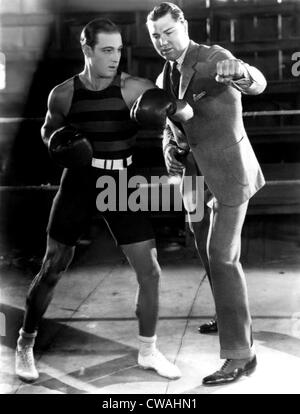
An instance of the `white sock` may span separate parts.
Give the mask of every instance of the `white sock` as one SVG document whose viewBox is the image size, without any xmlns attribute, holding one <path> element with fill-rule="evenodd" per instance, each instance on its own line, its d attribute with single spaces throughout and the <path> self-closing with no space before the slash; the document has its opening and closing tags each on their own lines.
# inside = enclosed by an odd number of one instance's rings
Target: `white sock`
<svg viewBox="0 0 300 414">
<path fill-rule="evenodd" d="M 150 355 L 154 352 L 156 348 L 156 344 L 157 336 L 155 335 L 152 337 L 147 337 L 138 335 L 139 345 L 139 352 L 142 356 L 146 356 Z"/>
<path fill-rule="evenodd" d="M 18 349 L 19 349 L 25 346 L 34 346 L 36 335 L 37 337 L 37 331 L 36 331 L 32 333 L 28 333 L 23 330 L 23 328 L 21 328 L 19 332 L 19 337 L 17 343 Z"/>
</svg>

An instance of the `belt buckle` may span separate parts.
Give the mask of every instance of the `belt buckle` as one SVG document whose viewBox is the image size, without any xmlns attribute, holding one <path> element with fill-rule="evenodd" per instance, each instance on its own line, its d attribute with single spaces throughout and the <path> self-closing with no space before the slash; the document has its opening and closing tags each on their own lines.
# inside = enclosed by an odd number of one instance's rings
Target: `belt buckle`
<svg viewBox="0 0 300 414">
<path fill-rule="evenodd" d="M 110 170 L 119 170 L 127 168 L 132 162 L 132 156 L 129 156 L 129 157 L 121 159 L 98 159 L 94 158 L 94 165 L 96 168 L 100 168 Z M 100 165 L 100 166 L 97 165 L 101 164 Z"/>
</svg>

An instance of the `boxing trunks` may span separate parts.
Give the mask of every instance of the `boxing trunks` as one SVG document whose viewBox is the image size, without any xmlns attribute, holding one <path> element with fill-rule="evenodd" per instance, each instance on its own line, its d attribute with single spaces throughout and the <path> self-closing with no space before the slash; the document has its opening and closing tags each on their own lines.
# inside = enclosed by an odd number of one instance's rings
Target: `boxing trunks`
<svg viewBox="0 0 300 414">
<path fill-rule="evenodd" d="M 130 118 L 130 112 L 121 94 L 120 75 L 118 73 L 114 80 L 106 89 L 99 91 L 92 91 L 85 88 L 77 75 L 73 78 L 74 84 L 74 92 L 71 107 L 66 121 L 82 132 L 89 140 L 93 148 L 93 161 L 91 166 L 82 168 L 67 169 L 63 171 L 59 189 L 54 199 L 51 210 L 47 230 L 50 237 L 66 245 L 76 245 L 90 224 L 95 214 L 101 214 L 105 220 L 117 244 L 130 244 L 154 238 L 153 228 L 145 212 L 141 211 L 118 211 L 118 198 L 115 204 L 117 208 L 116 211 L 99 211 L 96 205 L 96 199 L 102 189 L 96 188 L 96 183 L 99 178 L 104 176 L 112 178 L 115 184 L 116 193 L 118 197 L 120 172 L 118 166 L 122 169 L 126 168 L 127 181 L 135 174 L 134 163 L 134 148 L 137 129 L 136 125 Z"/>
</svg>

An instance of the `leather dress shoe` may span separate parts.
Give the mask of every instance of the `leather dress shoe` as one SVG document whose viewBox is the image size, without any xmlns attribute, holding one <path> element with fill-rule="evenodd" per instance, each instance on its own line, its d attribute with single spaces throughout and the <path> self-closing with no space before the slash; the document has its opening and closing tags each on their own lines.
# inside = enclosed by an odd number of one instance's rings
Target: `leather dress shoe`
<svg viewBox="0 0 300 414">
<path fill-rule="evenodd" d="M 242 368 L 236 368 L 230 372 L 224 372 L 226 367 L 231 360 L 227 359 L 221 369 L 221 370 L 217 371 L 213 374 L 206 377 L 202 380 L 203 385 L 212 386 L 228 384 L 238 380 L 240 378 L 245 375 L 247 376 L 251 374 L 255 371 L 257 364 L 257 360 L 255 355 L 251 360 L 246 363 Z"/>
<path fill-rule="evenodd" d="M 200 325 L 198 329 L 199 333 L 204 334 L 214 333 L 218 332 L 217 320 L 213 319 L 207 323 Z"/>
</svg>

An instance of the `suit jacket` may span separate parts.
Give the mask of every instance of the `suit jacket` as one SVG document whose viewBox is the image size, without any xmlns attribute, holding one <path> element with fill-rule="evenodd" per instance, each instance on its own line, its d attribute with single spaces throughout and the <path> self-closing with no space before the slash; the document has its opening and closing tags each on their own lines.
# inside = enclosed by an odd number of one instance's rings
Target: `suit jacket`
<svg viewBox="0 0 300 414">
<path fill-rule="evenodd" d="M 194 111 L 194 117 L 182 125 L 183 133 L 169 118 L 165 129 L 163 143 L 164 147 L 174 140 L 180 148 L 190 148 L 194 159 L 203 176 L 208 187 L 217 200 L 226 205 L 232 206 L 242 204 L 255 194 L 265 183 L 262 172 L 244 127 L 242 114 L 241 93 L 256 94 L 262 92 L 266 85 L 264 77 L 257 69 L 247 65 L 250 80 L 236 82 L 229 86 L 216 82 L 215 78 L 217 61 L 235 57 L 230 52 L 216 45 L 212 46 L 198 45 L 191 40 L 181 69 L 181 79 L 179 91 L 179 98 L 187 101 L 192 107 Z M 167 61 L 162 72 L 159 76 L 157 82 L 158 86 L 165 89 L 170 88 L 169 75 L 170 65 Z"/>
</svg>

